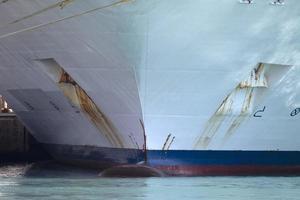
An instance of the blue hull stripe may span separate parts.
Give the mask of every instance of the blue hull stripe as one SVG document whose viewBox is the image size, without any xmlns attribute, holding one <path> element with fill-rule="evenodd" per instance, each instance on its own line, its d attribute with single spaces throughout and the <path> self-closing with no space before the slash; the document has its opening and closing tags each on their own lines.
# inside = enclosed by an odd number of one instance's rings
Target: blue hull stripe
<svg viewBox="0 0 300 200">
<path fill-rule="evenodd" d="M 192 151 L 176 150 L 165 151 L 157 150 L 149 150 L 148 153 L 149 163 L 152 165 L 161 165 L 165 166 L 174 165 L 300 165 L 300 151 L 214 151 L 190 150 Z"/>
<path fill-rule="evenodd" d="M 174 166 L 175 165 L 253 165 L 300 165 L 300 151 L 217 151 L 195 150 L 171 150 L 167 151 L 157 150 L 148 150 L 148 163 L 152 165 Z M 144 153 L 142 150 L 130 149 L 106 148 L 101 147 L 85 146 L 61 145 L 45 144 L 46 149 L 55 157 L 62 159 L 85 160 L 100 161 L 115 164 L 135 164 L 144 160 Z"/>
</svg>

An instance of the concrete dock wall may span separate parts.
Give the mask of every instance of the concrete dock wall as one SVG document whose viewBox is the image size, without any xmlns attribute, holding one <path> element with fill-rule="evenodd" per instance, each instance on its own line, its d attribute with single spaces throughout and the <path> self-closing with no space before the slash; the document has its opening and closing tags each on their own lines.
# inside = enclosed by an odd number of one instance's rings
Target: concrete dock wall
<svg viewBox="0 0 300 200">
<path fill-rule="evenodd" d="M 51 159 L 49 155 L 45 152 L 41 145 L 32 137 L 30 133 L 25 127 L 17 118 L 14 113 L 1 113 L 0 116 L 0 162 L 14 161 L 12 162 L 19 161 L 27 161 L 46 160 Z"/>
<path fill-rule="evenodd" d="M 21 152 L 25 152 L 29 151 L 29 138 L 30 136 L 28 132 L 24 126 L 20 123 L 14 114 L 7 114 L 3 115 L 4 114 L 0 115 L 0 153 Z"/>
</svg>

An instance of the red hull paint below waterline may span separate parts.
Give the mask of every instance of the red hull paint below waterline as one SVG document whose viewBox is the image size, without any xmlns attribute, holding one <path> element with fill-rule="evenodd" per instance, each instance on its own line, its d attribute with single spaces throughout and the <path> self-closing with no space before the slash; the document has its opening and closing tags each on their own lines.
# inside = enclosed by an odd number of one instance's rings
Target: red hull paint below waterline
<svg viewBox="0 0 300 200">
<path fill-rule="evenodd" d="M 242 166 L 244 165 L 236 166 L 223 166 L 220 165 L 216 166 L 158 166 L 154 167 L 168 175 L 173 176 L 295 176 L 300 175 L 300 165 L 296 166 Z"/>
</svg>

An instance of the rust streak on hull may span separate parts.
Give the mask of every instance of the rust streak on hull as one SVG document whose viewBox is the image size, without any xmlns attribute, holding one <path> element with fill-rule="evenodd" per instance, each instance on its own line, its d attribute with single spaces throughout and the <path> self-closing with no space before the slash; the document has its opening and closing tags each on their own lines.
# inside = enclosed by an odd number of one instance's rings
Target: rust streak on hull
<svg viewBox="0 0 300 200">
<path fill-rule="evenodd" d="M 222 143 L 224 144 L 234 133 L 247 118 L 251 115 L 254 99 L 254 95 L 257 88 L 268 88 L 267 81 L 265 74 L 265 68 L 263 64 L 259 63 L 257 67 L 252 70 L 249 77 L 245 80 L 239 83 L 235 89 L 226 97 L 213 115 L 207 122 L 203 131 L 199 138 L 196 141 L 194 148 L 196 149 L 200 148 L 205 149 L 210 145 L 213 139 L 219 130 L 222 126 L 222 124 L 226 124 L 225 130 L 228 129 L 224 134 Z M 228 120 L 230 116 L 233 120 Z M 226 123 L 223 122 L 226 121 Z"/>
<path fill-rule="evenodd" d="M 114 147 L 121 147 L 121 148 L 125 147 L 119 135 L 111 123 L 99 108 L 87 94 L 66 72 L 62 70 L 61 76 L 59 81 L 58 84 L 61 89 L 65 95 L 72 103 L 78 107 L 87 114 L 87 115 L 91 121 L 97 128 L 108 140 Z"/>
<path fill-rule="evenodd" d="M 106 117 L 99 109 L 89 96 L 88 96 L 84 90 L 77 85 L 76 88 L 76 92 L 78 97 L 80 101 L 81 108 L 87 113 L 90 118 L 91 121 L 95 124 L 98 129 L 102 130 L 110 140 L 111 141 L 119 147 L 124 147 L 122 141 L 114 129 L 112 125 Z"/>
<path fill-rule="evenodd" d="M 235 131 L 237 130 L 244 120 L 245 120 L 249 117 L 250 113 L 249 111 L 251 106 L 253 102 L 253 96 L 254 88 L 247 88 L 246 91 L 246 93 L 242 108 L 241 113 L 235 118 L 230 126 L 226 132 L 223 141 L 223 143 L 232 136 Z"/>
</svg>

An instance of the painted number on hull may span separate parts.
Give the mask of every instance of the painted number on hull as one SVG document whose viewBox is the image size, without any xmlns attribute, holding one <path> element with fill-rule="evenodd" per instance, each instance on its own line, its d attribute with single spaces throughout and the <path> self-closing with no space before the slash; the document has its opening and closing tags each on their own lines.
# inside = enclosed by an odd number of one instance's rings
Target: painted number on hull
<svg viewBox="0 0 300 200">
<path fill-rule="evenodd" d="M 33 111 L 34 109 L 34 108 L 29 102 L 25 101 L 23 101 L 25 105 L 26 105 L 29 110 Z"/>
<path fill-rule="evenodd" d="M 263 113 L 265 111 L 266 107 L 265 105 L 263 108 L 263 109 L 256 111 L 253 116 L 256 117 L 262 117 L 261 113 Z"/>
<path fill-rule="evenodd" d="M 60 109 L 54 102 L 50 101 L 48 102 L 58 111 L 60 111 Z"/>
<path fill-rule="evenodd" d="M 300 110 L 300 108 L 297 108 L 293 110 L 290 114 L 290 116 L 294 117 L 295 116 L 299 114 Z"/>
</svg>

